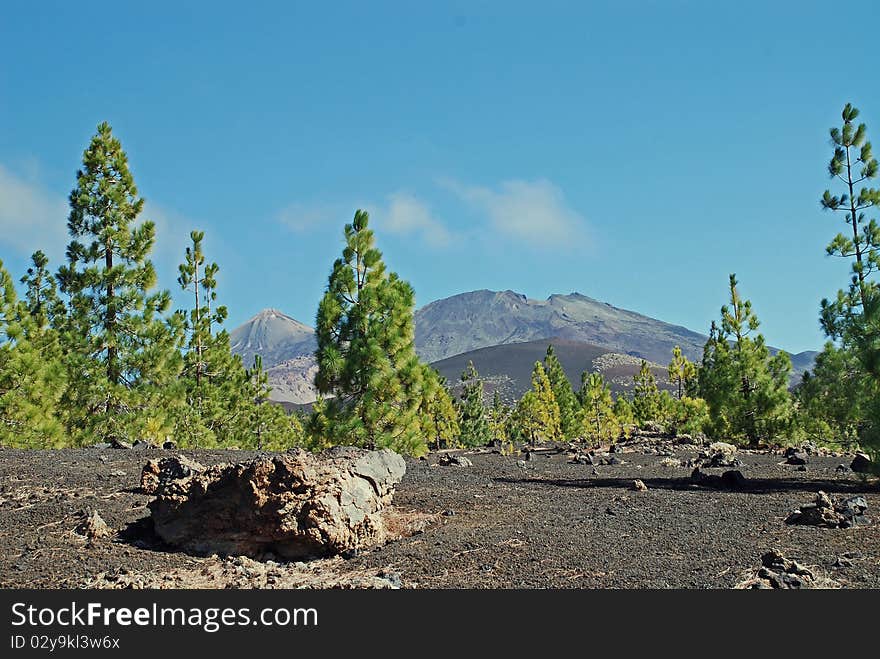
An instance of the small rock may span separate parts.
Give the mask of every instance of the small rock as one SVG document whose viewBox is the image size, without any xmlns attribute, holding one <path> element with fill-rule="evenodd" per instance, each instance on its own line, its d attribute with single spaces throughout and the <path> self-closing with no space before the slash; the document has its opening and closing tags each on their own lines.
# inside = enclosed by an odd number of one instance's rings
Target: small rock
<svg viewBox="0 0 880 659">
<path fill-rule="evenodd" d="M 448 454 L 444 454 L 439 461 L 440 466 L 449 466 L 470 467 L 474 465 L 469 459 L 463 456 Z"/>
<path fill-rule="evenodd" d="M 177 443 L 171 440 L 167 440 L 162 444 L 162 448 L 166 450 L 177 450 Z"/>
<path fill-rule="evenodd" d="M 721 484 L 725 487 L 733 489 L 740 489 L 746 485 L 746 479 L 739 470 L 731 470 L 724 472 L 721 476 Z"/>
<path fill-rule="evenodd" d="M 158 448 L 156 445 L 146 440 L 138 439 L 132 444 L 131 448 L 134 449 L 139 450 L 154 449 Z"/>
<path fill-rule="evenodd" d="M 122 440 L 114 439 L 110 441 L 109 447 L 115 449 L 131 449 L 132 445 Z"/>
<path fill-rule="evenodd" d="M 124 477 L 127 475 L 125 471 L 121 470 L 114 470 L 109 472 L 110 477 L 111 476 L 118 477 Z"/>
<path fill-rule="evenodd" d="M 450 509 L 448 510 L 443 511 L 442 515 L 447 517 L 456 516 L 456 511 Z"/>
<path fill-rule="evenodd" d="M 632 482 L 630 489 L 634 491 L 639 491 L 641 492 L 648 491 L 648 488 L 642 480 L 637 479 Z"/>
<path fill-rule="evenodd" d="M 840 464 L 836 467 L 835 471 L 838 473 L 848 473 L 851 469 L 844 464 Z"/>
<path fill-rule="evenodd" d="M 855 456 L 850 465 L 851 470 L 857 473 L 870 473 L 873 467 L 873 463 L 867 454 L 858 452 Z"/>
<path fill-rule="evenodd" d="M 104 538 L 110 536 L 111 532 L 109 528 L 97 511 L 92 510 L 87 513 L 81 513 L 82 518 L 79 524 L 75 527 L 74 532 L 90 539 L 95 539 Z"/>
<path fill-rule="evenodd" d="M 807 470 L 807 469 L 806 465 L 801 465 L 797 467 L 796 471 L 802 472 L 806 472 Z"/>
<path fill-rule="evenodd" d="M 801 452 L 793 452 L 787 456 L 786 463 L 790 465 L 806 465 L 808 460 L 808 454 Z"/>
</svg>

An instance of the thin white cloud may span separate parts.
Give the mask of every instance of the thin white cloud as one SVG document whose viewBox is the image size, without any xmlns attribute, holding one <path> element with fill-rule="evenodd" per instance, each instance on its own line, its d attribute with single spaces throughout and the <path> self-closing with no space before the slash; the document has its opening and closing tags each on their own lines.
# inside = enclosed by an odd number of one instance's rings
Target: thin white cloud
<svg viewBox="0 0 880 659">
<path fill-rule="evenodd" d="M 0 247 L 7 247 L 26 257 L 39 249 L 48 254 L 53 269 L 65 260 L 66 247 L 70 241 L 67 225 L 69 206 L 67 199 L 58 193 L 50 191 L 32 175 L 25 177 L 0 164 Z M 147 200 L 140 216 L 140 220 L 152 220 L 156 226 L 156 241 L 152 256 L 154 260 L 161 262 L 160 279 L 176 270 L 176 264 L 182 261 L 185 248 L 189 241 L 189 232 L 194 228 L 199 228 L 182 215 Z M 39 168 L 31 166 L 32 174 Z"/>
<path fill-rule="evenodd" d="M 309 204 L 296 202 L 288 205 L 277 214 L 277 221 L 298 233 L 305 233 L 332 224 L 341 226 L 341 224 L 350 214 L 339 205 L 329 204 Z"/>
<path fill-rule="evenodd" d="M 381 226 L 392 233 L 404 235 L 420 235 L 426 243 L 435 247 L 445 247 L 451 242 L 452 237 L 446 226 L 432 214 L 429 206 L 413 195 L 405 192 L 397 192 L 389 195 L 387 207 L 380 209 L 378 216 Z"/>
<path fill-rule="evenodd" d="M 440 182 L 441 186 L 449 190 L 474 210 L 486 214 L 493 229 L 502 235 L 533 245 L 545 247 L 572 246 L 583 244 L 588 238 L 587 222 L 581 214 L 569 206 L 561 189 L 545 178 L 532 181 L 522 180 L 509 180 L 501 183 L 495 188 L 467 185 L 455 181 L 445 180 Z"/>
<path fill-rule="evenodd" d="M 43 250 L 56 262 L 63 256 L 68 238 L 66 224 L 68 212 L 68 205 L 64 197 L 50 192 L 33 179 L 20 176 L 0 164 L 0 244 L 8 247 L 27 257 L 37 250 Z"/>
</svg>

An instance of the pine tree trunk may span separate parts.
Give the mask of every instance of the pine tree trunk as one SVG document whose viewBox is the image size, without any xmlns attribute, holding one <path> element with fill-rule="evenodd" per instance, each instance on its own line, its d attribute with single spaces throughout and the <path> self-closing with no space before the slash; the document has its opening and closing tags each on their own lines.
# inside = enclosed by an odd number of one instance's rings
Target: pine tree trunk
<svg viewBox="0 0 880 659">
<path fill-rule="evenodd" d="M 108 282 L 107 289 L 107 310 L 106 331 L 112 342 L 108 345 L 107 352 L 107 377 L 110 382 L 117 385 L 119 380 L 119 375 L 117 371 L 117 348 L 115 344 L 116 336 L 116 320 L 115 297 L 114 288 L 112 284 Z M 112 247 L 109 242 L 105 244 L 105 267 L 109 271 L 113 268 Z"/>
</svg>

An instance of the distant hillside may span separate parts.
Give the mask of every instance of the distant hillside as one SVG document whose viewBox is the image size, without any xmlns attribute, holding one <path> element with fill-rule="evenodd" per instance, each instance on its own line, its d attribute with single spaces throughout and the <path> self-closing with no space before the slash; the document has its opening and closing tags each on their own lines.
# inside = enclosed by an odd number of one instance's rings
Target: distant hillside
<svg viewBox="0 0 880 659">
<path fill-rule="evenodd" d="M 241 356 L 245 366 L 250 367 L 256 354 L 261 355 L 264 368 L 268 369 L 296 357 L 313 354 L 316 346 L 314 330 L 310 327 L 275 309 L 265 309 L 231 332 L 230 339 L 232 352 Z"/>
<path fill-rule="evenodd" d="M 664 367 L 670 359 L 673 347 L 678 345 L 691 360 L 699 361 L 707 337 L 700 333 L 610 305 L 577 293 L 551 296 L 545 300 L 534 300 L 516 292 L 480 290 L 461 294 L 433 302 L 415 312 L 415 338 L 418 355 L 425 361 L 439 363 L 444 375 L 454 382 L 472 355 L 479 371 L 497 378 L 510 378 L 510 395 L 522 393 L 523 369 L 526 383 L 535 360 L 542 359 L 549 339 L 566 354 L 563 364 L 574 384 L 579 386 L 580 371 L 598 355 L 612 353 L 635 358 L 619 375 L 620 385 L 631 379 L 632 363 L 636 369 L 641 358 Z M 314 400 L 315 392 L 312 382 L 316 368 L 312 356 L 316 346 L 314 329 L 274 309 L 266 309 L 231 332 L 232 349 L 249 367 L 256 353 L 261 355 L 273 389 L 273 400 L 301 404 Z M 793 367 L 792 384 L 799 382 L 804 371 L 811 368 L 817 352 L 806 351 L 791 356 Z"/>
<path fill-rule="evenodd" d="M 615 393 L 631 391 L 633 386 L 632 378 L 640 369 L 641 359 L 614 352 L 607 347 L 581 342 L 555 338 L 519 343 L 514 343 L 477 349 L 438 361 L 431 364 L 455 388 L 469 361 L 473 362 L 484 381 L 488 399 L 497 389 L 506 403 L 515 400 L 531 387 L 531 373 L 536 361 L 543 361 L 548 345 L 552 344 L 566 375 L 576 391 L 580 388 L 581 373 L 585 371 L 602 373 Z M 670 389 L 665 366 L 651 365 L 659 386 Z"/>
<path fill-rule="evenodd" d="M 457 295 L 430 303 L 416 313 L 416 347 L 422 358 L 433 361 L 487 346 L 526 342 L 553 337 L 594 344 L 659 363 L 667 363 L 674 345 L 679 345 L 690 359 L 699 358 L 706 339 L 705 335 L 630 311 L 624 310 L 577 293 L 566 295 L 552 295 L 545 300 L 534 300 L 513 291 L 498 292 L 481 290 Z"/>
</svg>

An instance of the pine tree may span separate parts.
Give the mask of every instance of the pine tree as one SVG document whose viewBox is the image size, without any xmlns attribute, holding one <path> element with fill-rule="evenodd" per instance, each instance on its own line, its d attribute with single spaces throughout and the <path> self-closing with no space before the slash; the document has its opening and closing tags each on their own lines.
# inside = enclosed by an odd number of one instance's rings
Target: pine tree
<svg viewBox="0 0 880 659">
<path fill-rule="evenodd" d="M 507 454 L 514 452 L 511 440 L 509 428 L 511 413 L 509 407 L 502 402 L 499 390 L 495 390 L 493 397 L 493 403 L 489 413 L 489 422 L 490 434 L 492 440 L 501 444 L 502 453 Z"/>
<path fill-rule="evenodd" d="M 204 232 L 194 231 L 189 235 L 193 244 L 186 249 L 184 263 L 179 266 L 178 284 L 192 296 L 192 308 L 187 311 L 178 311 L 178 319 L 187 339 L 180 380 L 182 394 L 175 418 L 175 436 L 181 446 L 201 447 L 230 446 L 265 448 L 269 447 L 284 448 L 302 444 L 303 430 L 298 420 L 289 421 L 282 409 L 267 402 L 269 389 L 261 361 L 257 359 L 250 370 L 245 368 L 239 356 L 232 354 L 228 332 L 222 329 L 215 334 L 212 329 L 221 326 L 227 315 L 226 307 L 216 305 L 218 264 L 207 263 L 203 247 Z"/>
<path fill-rule="evenodd" d="M 763 438 L 768 438 L 783 430 L 790 420 L 792 409 L 787 385 L 792 363 L 785 352 L 781 352 L 771 358 L 762 334 L 756 333 L 759 322 L 752 309 L 750 301 L 742 299 L 738 291 L 736 277 L 732 274 L 730 278 L 730 304 L 721 308 L 721 328 L 713 323 L 709 340 L 704 349 L 704 358 L 700 373 L 700 394 L 708 403 L 714 434 L 732 437 L 744 437 L 753 445 Z"/>
<path fill-rule="evenodd" d="M 835 442 L 839 444 L 851 445 L 858 441 L 872 397 L 877 394 L 875 382 L 863 369 L 854 352 L 828 342 L 821 353 L 817 356 L 811 371 L 804 373 L 802 380 L 795 392 L 798 408 L 797 413 L 798 425 L 813 440 Z"/>
<path fill-rule="evenodd" d="M 668 375 L 670 383 L 676 386 L 677 390 L 677 398 L 680 399 L 687 393 L 689 387 L 694 381 L 696 377 L 696 366 L 683 355 L 680 346 L 675 346 L 673 350 L 673 356 L 668 368 Z"/>
<path fill-rule="evenodd" d="M 555 353 L 552 345 L 548 345 L 544 365 L 554 396 L 559 407 L 562 435 L 564 439 L 571 439 L 579 436 L 581 429 L 581 423 L 579 417 L 579 406 L 576 396 L 560 362 Z"/>
<path fill-rule="evenodd" d="M 484 404 L 484 384 L 471 360 L 465 370 L 461 375 L 460 379 L 462 390 L 457 406 L 458 410 L 458 423 L 460 431 L 460 438 L 463 445 L 468 447 L 483 446 L 489 443 L 492 439 L 489 421 Z"/>
<path fill-rule="evenodd" d="M 460 432 L 457 417 L 457 413 L 445 381 L 435 369 L 425 366 L 426 371 L 425 380 L 425 391 L 422 402 L 422 427 L 427 436 L 433 440 L 436 449 L 443 447 L 453 447 L 457 442 Z"/>
<path fill-rule="evenodd" d="M 517 405 L 516 413 L 516 420 L 517 434 L 526 438 L 532 443 L 550 441 L 558 441 L 562 439 L 560 415 L 559 407 L 556 401 L 547 375 L 541 362 L 536 362 L 532 374 L 532 388 L 524 394 Z"/>
<path fill-rule="evenodd" d="M 581 406 L 582 434 L 592 440 L 596 444 L 615 441 L 621 435 L 621 427 L 614 413 L 614 405 L 610 388 L 600 373 L 591 373 L 584 371 L 581 377 L 581 386 L 579 397 Z"/>
<path fill-rule="evenodd" d="M 657 386 L 655 377 L 646 361 L 642 360 L 639 373 L 634 376 L 634 393 L 632 404 L 635 420 L 642 429 L 651 423 L 663 423 L 663 414 L 662 403 L 659 390 Z"/>
<path fill-rule="evenodd" d="M 869 280 L 870 275 L 880 269 L 880 227 L 874 219 L 865 216 L 880 204 L 880 191 L 862 184 L 878 176 L 878 161 L 873 157 L 871 143 L 866 140 L 867 130 L 865 124 L 854 125 L 860 111 L 847 103 L 842 112 L 843 125 L 829 130 L 835 151 L 828 166 L 829 176 L 842 182 L 844 190 L 840 195 L 833 195 L 829 189 L 824 192 L 821 202 L 823 209 L 841 213 L 847 226 L 846 233 L 838 233 L 826 249 L 827 254 L 852 259 L 852 278 L 848 291 L 839 291 L 836 301 L 823 300 L 821 306 L 822 325 L 830 338 L 842 338 L 848 343 L 866 339 L 858 336 L 863 332 L 864 313 L 877 306 L 877 285 Z"/>
<path fill-rule="evenodd" d="M 414 351 L 413 288 L 394 273 L 388 274 L 368 225 L 369 215 L 360 209 L 344 230 L 346 243 L 342 257 L 336 260 L 317 313 L 316 326 L 318 372 L 314 381 L 320 395 L 333 397 L 326 400 L 325 414 L 328 431 L 335 442 L 368 447 L 388 447 L 403 453 L 419 455 L 428 450 L 419 412 L 422 407 L 426 371 Z"/>
<path fill-rule="evenodd" d="M 625 395 L 620 394 L 615 397 L 613 408 L 613 413 L 616 420 L 620 427 L 620 431 L 624 438 L 629 439 L 631 436 L 636 424 L 632 403 Z"/>
<path fill-rule="evenodd" d="M 72 412 L 71 427 L 91 439 L 131 438 L 145 427 L 166 426 L 170 386 L 179 368 L 179 331 L 162 316 L 171 303 L 168 290 L 150 294 L 157 277 L 148 256 L 154 244 L 155 226 L 151 221 L 137 222 L 143 206 L 128 165 L 127 157 L 108 124 L 102 123 L 83 156 L 83 167 L 77 174 L 77 185 L 71 193 L 68 226 L 72 239 L 67 250 L 68 264 L 59 269 L 58 278 L 63 292 L 70 296 L 69 315 L 65 330 L 68 369 L 71 375 L 65 404 Z"/>
<path fill-rule="evenodd" d="M 39 282 L 29 275 L 26 301 L 19 301 L 11 278 L 0 260 L 0 445 L 21 448 L 58 448 L 67 443 L 59 407 L 60 394 L 64 387 L 65 373 L 60 359 L 61 353 L 56 332 L 47 326 L 51 304 L 32 306 L 34 299 L 42 297 L 45 290 L 47 301 L 54 294 L 50 280 Z"/>
<path fill-rule="evenodd" d="M 65 312 L 64 306 L 58 295 L 55 277 L 48 270 L 49 259 L 43 252 L 38 250 L 31 257 L 32 264 L 28 269 L 26 275 L 21 278 L 20 282 L 25 285 L 26 290 L 25 299 L 27 312 L 40 328 L 63 323 Z"/>
</svg>

